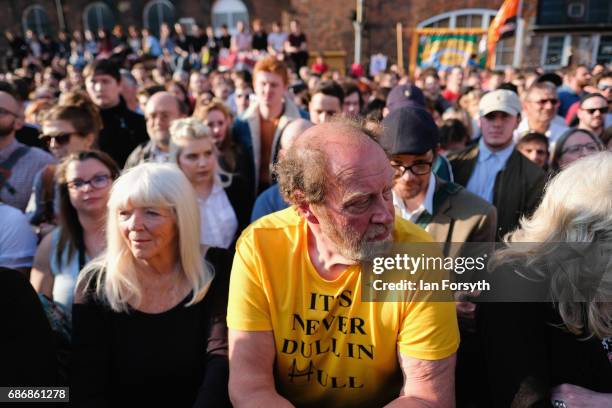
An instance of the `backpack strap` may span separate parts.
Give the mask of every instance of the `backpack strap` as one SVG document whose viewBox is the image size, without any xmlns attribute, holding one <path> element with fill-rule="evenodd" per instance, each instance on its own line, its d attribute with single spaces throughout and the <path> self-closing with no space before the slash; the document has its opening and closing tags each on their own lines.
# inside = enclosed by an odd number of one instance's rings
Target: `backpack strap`
<svg viewBox="0 0 612 408">
<path fill-rule="evenodd" d="M 4 187 L 13 195 L 16 193 L 16 190 L 7 182 L 11 175 L 11 170 L 14 166 L 23 156 L 29 152 L 30 147 L 24 145 L 19 147 L 14 151 L 11 154 L 7 159 L 0 163 L 0 189 Z"/>
</svg>

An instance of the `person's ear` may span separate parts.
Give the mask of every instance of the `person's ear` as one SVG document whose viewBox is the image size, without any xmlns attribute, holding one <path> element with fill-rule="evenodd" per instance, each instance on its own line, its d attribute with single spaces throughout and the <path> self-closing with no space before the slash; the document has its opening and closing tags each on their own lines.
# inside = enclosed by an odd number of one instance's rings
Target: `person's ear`
<svg viewBox="0 0 612 408">
<path fill-rule="evenodd" d="M 84 138 L 85 140 L 89 149 L 91 149 L 93 146 L 96 140 L 96 137 L 94 133 L 91 132 L 84 136 Z"/>
<path fill-rule="evenodd" d="M 318 224 L 319 222 L 317 217 L 313 211 L 313 206 L 304 200 L 301 193 L 296 192 L 297 198 L 299 202 L 296 206 L 297 210 L 309 223 L 314 224 Z"/>
</svg>

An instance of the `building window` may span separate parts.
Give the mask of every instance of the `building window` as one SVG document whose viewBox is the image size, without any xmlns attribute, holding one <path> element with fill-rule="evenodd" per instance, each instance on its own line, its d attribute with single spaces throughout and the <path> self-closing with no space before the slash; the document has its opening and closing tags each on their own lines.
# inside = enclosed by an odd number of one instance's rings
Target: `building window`
<svg viewBox="0 0 612 408">
<path fill-rule="evenodd" d="M 610 0 L 539 0 L 538 4 L 536 20 L 538 26 L 546 26 L 580 24 L 587 25 L 612 23 L 612 7 L 610 7 Z"/>
<path fill-rule="evenodd" d="M 543 49 L 543 59 L 541 65 L 545 67 L 559 67 L 563 65 L 563 56 L 565 44 L 565 35 L 561 35 L 557 36 L 548 36 L 545 42 Z"/>
<path fill-rule="evenodd" d="M 450 24 L 450 18 L 444 18 L 439 20 L 438 20 L 431 23 L 424 27 L 427 28 L 448 28 Z"/>
<path fill-rule="evenodd" d="M 50 34 L 50 27 L 49 20 L 47 14 L 44 9 L 41 5 L 33 5 L 26 8 L 23 13 L 22 18 L 22 23 L 24 31 L 32 30 L 35 33 L 39 35 L 46 34 Z"/>
<path fill-rule="evenodd" d="M 516 37 L 510 37 L 498 41 L 495 51 L 495 64 L 496 68 L 499 68 L 513 65 L 514 54 L 515 50 L 516 41 Z"/>
<path fill-rule="evenodd" d="M 85 29 L 95 33 L 101 29 L 111 31 L 115 24 L 115 18 L 113 12 L 107 4 L 100 2 L 95 2 L 86 7 L 83 14 L 84 24 Z"/>
<path fill-rule="evenodd" d="M 485 9 L 461 9 L 450 12 L 439 14 L 423 21 L 417 25 L 417 28 L 478 28 L 487 29 L 490 23 L 496 14 L 497 10 Z"/>
<path fill-rule="evenodd" d="M 596 60 L 597 63 L 606 64 L 610 63 L 612 60 L 612 36 L 601 36 L 598 49 Z"/>
<path fill-rule="evenodd" d="M 217 0 L 212 7 L 212 22 L 214 30 L 218 30 L 222 24 L 226 24 L 233 34 L 237 21 L 243 21 L 247 27 L 249 24 L 249 17 L 248 10 L 243 2 L 239 0 Z"/>
<path fill-rule="evenodd" d="M 171 28 L 175 21 L 175 10 L 173 4 L 166 0 L 156 0 L 154 1 L 150 1 L 145 7 L 143 13 L 143 23 L 144 27 L 150 30 L 154 35 L 159 36 L 159 30 L 162 23 L 167 23 Z"/>
</svg>

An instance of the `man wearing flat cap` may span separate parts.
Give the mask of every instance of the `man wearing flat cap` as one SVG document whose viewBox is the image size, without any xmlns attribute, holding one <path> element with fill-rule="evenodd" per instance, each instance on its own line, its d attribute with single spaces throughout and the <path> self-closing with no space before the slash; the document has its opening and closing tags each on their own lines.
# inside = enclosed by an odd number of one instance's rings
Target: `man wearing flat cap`
<svg viewBox="0 0 612 408">
<path fill-rule="evenodd" d="M 396 110 L 408 107 L 426 109 L 425 97 L 420 88 L 410 84 L 402 84 L 396 86 L 390 91 L 386 101 L 386 105 L 383 111 L 383 119 Z M 453 181 L 453 175 L 451 166 L 449 162 L 444 156 L 439 155 L 435 157 L 433 164 L 433 173 L 438 177 L 446 181 Z"/>
<path fill-rule="evenodd" d="M 514 92 L 507 90 L 496 90 L 483 95 L 479 105 L 479 122 L 482 136 L 478 144 L 449 156 L 456 182 L 495 206 L 497 210 L 497 230 L 496 239 L 500 240 L 504 235 L 517 227 L 521 216 L 530 214 L 538 205 L 545 181 L 545 172 L 516 150 L 513 141 L 513 133 L 520 120 L 521 105 L 518 97 Z"/>
<path fill-rule="evenodd" d="M 443 249 L 445 256 L 472 256 L 474 251 L 488 251 L 494 249 L 486 244 L 468 247 L 463 244 L 467 242 L 491 243 L 495 241 L 497 217 L 495 207 L 486 201 L 457 184 L 439 178 L 432 171 L 432 164 L 436 156 L 439 143 L 438 129 L 431 115 L 422 108 L 404 107 L 391 112 L 383 121 L 383 134 L 380 141 L 389 155 L 391 165 L 395 170 L 393 181 L 393 202 L 398 214 L 422 227 L 433 237 L 434 241 L 444 244 Z M 475 335 L 475 321 L 476 305 L 465 297 L 467 293 L 456 293 L 456 305 L 462 341 L 459 348 L 456 376 L 457 401 L 463 403 L 473 402 L 474 398 L 483 382 L 479 377 L 483 373 L 477 366 L 482 360 Z M 454 275 L 464 281 L 476 279 L 472 276 Z"/>
</svg>

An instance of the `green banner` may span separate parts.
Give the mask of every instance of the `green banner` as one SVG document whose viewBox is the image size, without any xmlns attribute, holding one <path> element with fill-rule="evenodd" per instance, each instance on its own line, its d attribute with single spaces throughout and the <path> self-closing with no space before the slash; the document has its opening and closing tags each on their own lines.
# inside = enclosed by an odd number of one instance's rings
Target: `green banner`
<svg viewBox="0 0 612 408">
<path fill-rule="evenodd" d="M 480 35 L 470 34 L 422 34 L 419 39 L 417 58 L 417 65 L 422 68 L 433 67 L 438 70 L 443 69 L 448 69 L 456 65 L 463 66 L 477 66 L 484 67 L 484 60 L 478 53 Z"/>
</svg>

